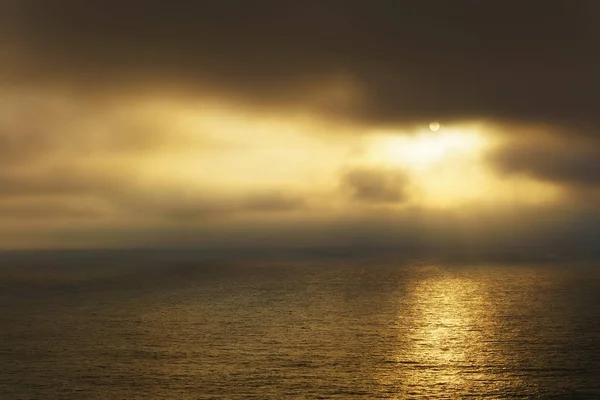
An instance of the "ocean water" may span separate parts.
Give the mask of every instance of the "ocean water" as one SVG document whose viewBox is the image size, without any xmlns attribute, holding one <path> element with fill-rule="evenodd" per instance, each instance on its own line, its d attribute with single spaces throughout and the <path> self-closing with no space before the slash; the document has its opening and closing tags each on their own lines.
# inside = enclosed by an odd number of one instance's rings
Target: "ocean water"
<svg viewBox="0 0 600 400">
<path fill-rule="evenodd" d="M 600 399 L 600 267 L 567 265 L 443 264 L 370 259 L 305 258 L 293 260 L 280 259 L 133 257 L 4 257 L 0 269 L 0 399 L 451 399 L 470 398 L 511 399 Z"/>
</svg>

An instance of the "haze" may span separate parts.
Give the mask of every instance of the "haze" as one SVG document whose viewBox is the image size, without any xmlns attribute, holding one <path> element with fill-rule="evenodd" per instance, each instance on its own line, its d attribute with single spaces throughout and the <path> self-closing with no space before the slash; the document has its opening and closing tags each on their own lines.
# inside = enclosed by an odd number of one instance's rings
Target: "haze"
<svg viewBox="0 0 600 400">
<path fill-rule="evenodd" d="M 0 5 L 0 243 L 1 249 L 243 246 L 260 247 L 341 245 L 438 248 L 449 247 L 475 253 L 489 248 L 522 251 L 540 256 L 584 254 L 596 257 L 599 236 L 600 140 L 596 123 L 600 84 L 600 30 L 596 18 L 600 6 L 594 1 L 496 2 L 420 2 L 406 6 L 384 1 L 371 6 L 364 2 L 216 2 L 106 1 L 101 2 L 5 0 Z"/>
</svg>

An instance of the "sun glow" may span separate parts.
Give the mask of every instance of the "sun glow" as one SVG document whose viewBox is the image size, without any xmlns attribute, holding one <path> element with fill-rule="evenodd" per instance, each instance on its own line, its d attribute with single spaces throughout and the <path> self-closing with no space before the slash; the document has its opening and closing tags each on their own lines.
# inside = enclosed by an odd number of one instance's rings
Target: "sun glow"
<svg viewBox="0 0 600 400">
<path fill-rule="evenodd" d="M 494 173 L 486 162 L 486 153 L 496 145 L 494 135 L 477 126 L 444 127 L 435 132 L 429 129 L 413 134 L 400 134 L 396 132 L 382 132 L 374 134 L 365 162 L 369 164 L 387 168 L 399 169 L 410 175 L 412 200 L 413 204 L 445 208 L 480 202 L 531 201 L 537 203 L 557 198 L 557 190 L 549 185 L 525 179 L 505 180 Z"/>
<path fill-rule="evenodd" d="M 392 185 L 383 189 L 398 193 L 398 201 L 384 203 L 385 207 L 399 209 L 410 206 L 451 208 L 466 205 L 494 205 L 498 202 L 538 202 L 556 199 L 556 189 L 526 177 L 508 178 L 500 176 L 491 169 L 487 160 L 488 151 L 498 144 L 495 128 L 481 124 L 435 126 L 438 132 L 426 125 L 418 132 L 368 130 L 363 131 L 356 127 L 297 115 L 292 118 L 285 115 L 248 113 L 233 106 L 209 103 L 203 106 L 172 103 L 143 103 L 133 108 L 153 126 L 163 127 L 170 133 L 154 150 L 128 156 L 119 162 L 136 176 L 135 181 L 154 198 L 164 193 L 190 204 L 199 199 L 235 199 L 254 193 L 277 193 L 309 198 L 314 210 L 322 211 L 355 209 L 359 204 L 340 183 L 344 173 L 355 169 L 372 171 L 374 182 L 363 182 L 367 190 L 381 189 L 376 185 Z M 394 179 L 387 178 L 402 176 L 397 187 Z M 329 135 L 334 130 L 338 135 Z"/>
<path fill-rule="evenodd" d="M 373 155 L 388 164 L 401 166 L 411 170 L 418 171 L 430 168 L 448 158 L 477 156 L 486 146 L 486 142 L 482 136 L 473 130 L 446 130 L 438 132 L 423 132 L 416 135 L 404 135 L 384 134 L 379 136 L 375 142 L 372 151 Z"/>
</svg>

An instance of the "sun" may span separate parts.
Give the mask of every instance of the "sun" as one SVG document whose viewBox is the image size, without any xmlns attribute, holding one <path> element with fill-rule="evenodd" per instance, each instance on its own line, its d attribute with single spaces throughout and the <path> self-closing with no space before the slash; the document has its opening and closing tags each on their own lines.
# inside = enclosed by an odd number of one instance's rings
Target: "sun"
<svg viewBox="0 0 600 400">
<path fill-rule="evenodd" d="M 432 132 L 436 132 L 441 128 L 441 124 L 438 122 L 434 121 L 429 124 L 429 127 Z"/>
</svg>

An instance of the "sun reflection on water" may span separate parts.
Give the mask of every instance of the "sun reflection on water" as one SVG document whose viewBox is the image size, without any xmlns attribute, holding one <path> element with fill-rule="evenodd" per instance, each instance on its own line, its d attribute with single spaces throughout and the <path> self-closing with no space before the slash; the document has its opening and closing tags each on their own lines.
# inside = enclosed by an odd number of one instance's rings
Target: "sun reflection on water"
<svg viewBox="0 0 600 400">
<path fill-rule="evenodd" d="M 390 362 L 395 364 L 399 367 L 382 377 L 382 383 L 395 386 L 406 395 L 415 392 L 443 393 L 456 392 L 477 394 L 477 389 L 472 382 L 485 379 L 485 367 L 495 363 L 493 354 L 487 348 L 487 338 L 497 328 L 490 317 L 490 311 L 493 306 L 486 283 L 458 274 L 444 274 L 436 270 L 434 273 L 414 282 L 409 289 L 408 296 L 401 303 L 398 310 L 397 330 L 399 334 L 397 352 L 391 356 Z"/>
</svg>

